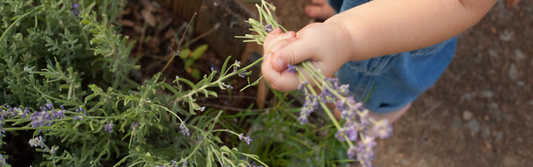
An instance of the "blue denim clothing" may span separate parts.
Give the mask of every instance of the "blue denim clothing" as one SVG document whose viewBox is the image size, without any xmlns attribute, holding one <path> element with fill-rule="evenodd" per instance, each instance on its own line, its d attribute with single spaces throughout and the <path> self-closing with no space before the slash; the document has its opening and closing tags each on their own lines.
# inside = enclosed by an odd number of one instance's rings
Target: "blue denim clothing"
<svg viewBox="0 0 533 167">
<path fill-rule="evenodd" d="M 384 56 L 361 61 L 353 61 L 345 63 L 336 73 L 336 76 L 342 84 L 350 84 L 350 94 L 357 101 L 363 101 L 369 94 L 370 96 L 364 107 L 376 113 L 382 114 L 398 110 L 415 100 L 418 96 L 424 92 L 437 81 L 452 60 L 455 53 L 456 45 L 456 36 L 438 44 L 417 50 Z M 329 0 L 330 4 L 337 12 L 341 12 L 370 1 L 368 0 Z M 370 94 L 370 90 L 374 87 L 374 91 Z"/>
</svg>

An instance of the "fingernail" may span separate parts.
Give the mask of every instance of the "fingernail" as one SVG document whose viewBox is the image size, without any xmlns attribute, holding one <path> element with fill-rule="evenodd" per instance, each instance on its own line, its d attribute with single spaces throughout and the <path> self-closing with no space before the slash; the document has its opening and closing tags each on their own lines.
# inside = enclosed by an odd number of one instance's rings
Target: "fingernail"
<svg viewBox="0 0 533 167">
<path fill-rule="evenodd" d="M 275 36 L 276 35 L 280 33 L 281 32 L 280 28 L 276 28 L 276 30 L 275 28 L 273 32 Z"/>
<path fill-rule="evenodd" d="M 287 65 L 285 61 L 280 57 L 279 59 L 278 57 L 278 69 L 284 69 Z"/>
<path fill-rule="evenodd" d="M 264 59 L 266 59 L 272 56 L 273 54 L 274 53 L 270 52 L 264 56 Z"/>
</svg>

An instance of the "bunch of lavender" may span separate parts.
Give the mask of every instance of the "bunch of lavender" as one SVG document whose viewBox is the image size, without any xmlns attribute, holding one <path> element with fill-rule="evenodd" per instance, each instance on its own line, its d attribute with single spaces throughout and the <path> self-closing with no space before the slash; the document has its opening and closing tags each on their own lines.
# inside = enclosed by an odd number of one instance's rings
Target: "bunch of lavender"
<svg viewBox="0 0 533 167">
<path fill-rule="evenodd" d="M 338 130 L 335 136 L 338 140 L 347 142 L 348 145 L 347 154 L 349 158 L 357 160 L 364 166 L 371 166 L 371 160 L 374 156 L 373 148 L 376 144 L 374 136 L 367 132 L 373 132 L 377 137 L 386 138 L 392 133 L 392 129 L 386 120 L 377 121 L 368 115 L 369 111 L 362 107 L 362 103 L 358 103 L 351 97 L 346 97 L 349 92 L 349 85 L 340 85 L 337 78 L 326 78 L 320 71 L 313 66 L 311 60 L 308 60 L 295 65 L 288 65 L 288 72 L 298 73 L 301 83 L 298 88 L 305 94 L 305 103 L 301 109 L 300 115 L 298 119 L 302 125 L 308 122 L 308 117 L 315 109 L 323 108 L 330 119 Z M 260 45 L 262 45 L 268 33 L 276 28 L 281 28 L 285 33 L 287 30 L 277 23 L 271 12 L 276 10 L 274 6 L 262 0 L 261 6 L 256 5 L 259 11 L 260 22 L 251 18 L 247 21 L 253 28 L 249 30 L 256 31 L 258 35 L 247 34 L 236 38 L 249 38 L 243 42 L 256 42 Z M 341 111 L 342 115 L 343 126 L 342 127 L 326 104 L 327 103 L 333 103 L 336 110 Z M 312 85 L 316 85 L 321 92 L 316 92 Z M 354 142 L 358 142 L 354 146 Z"/>
</svg>

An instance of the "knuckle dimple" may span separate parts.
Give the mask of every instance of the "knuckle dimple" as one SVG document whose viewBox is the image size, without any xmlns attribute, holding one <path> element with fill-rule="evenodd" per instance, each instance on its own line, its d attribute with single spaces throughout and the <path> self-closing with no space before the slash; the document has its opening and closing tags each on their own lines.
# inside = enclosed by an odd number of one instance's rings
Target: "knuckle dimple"
<svg viewBox="0 0 533 167">
<path fill-rule="evenodd" d="M 289 64 L 295 64 L 295 57 L 293 56 L 295 56 L 293 51 L 290 49 L 288 49 L 287 52 L 288 52 L 289 60 Z"/>
</svg>

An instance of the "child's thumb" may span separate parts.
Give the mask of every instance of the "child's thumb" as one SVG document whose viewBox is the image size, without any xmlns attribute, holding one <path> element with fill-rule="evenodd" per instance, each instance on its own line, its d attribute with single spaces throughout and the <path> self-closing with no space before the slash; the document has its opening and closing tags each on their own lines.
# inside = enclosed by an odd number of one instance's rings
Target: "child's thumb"
<svg viewBox="0 0 533 167">
<path fill-rule="evenodd" d="M 275 71 L 281 71 L 287 68 L 289 64 L 296 64 L 308 59 L 310 59 L 313 54 L 314 50 L 314 49 L 301 40 L 297 40 L 280 50 L 274 53 L 273 60 L 272 58 L 271 64 Z"/>
</svg>

